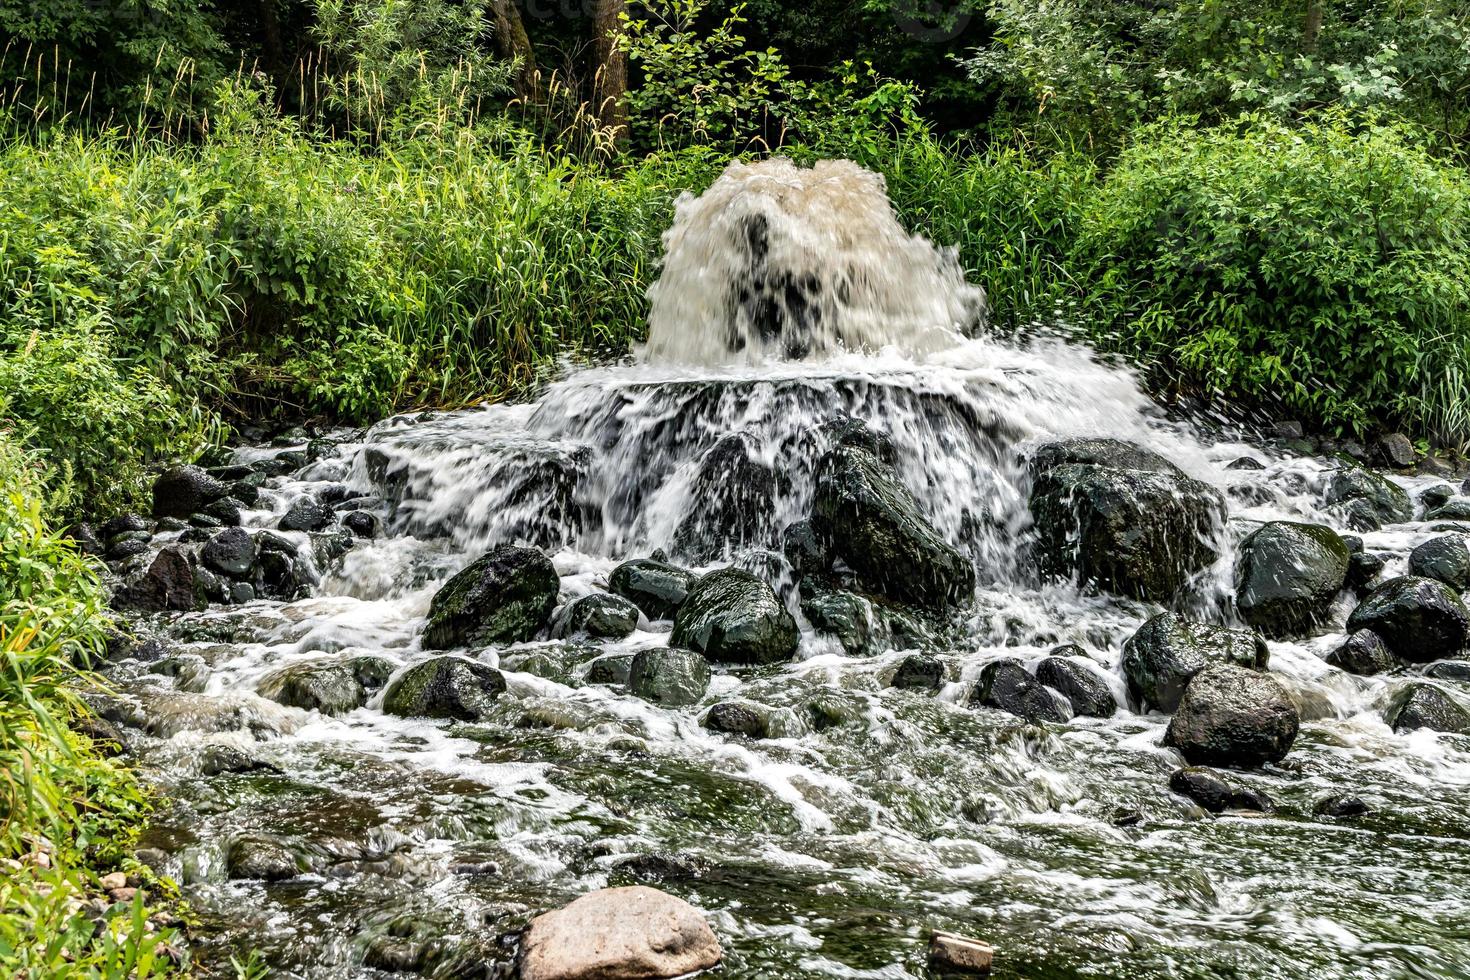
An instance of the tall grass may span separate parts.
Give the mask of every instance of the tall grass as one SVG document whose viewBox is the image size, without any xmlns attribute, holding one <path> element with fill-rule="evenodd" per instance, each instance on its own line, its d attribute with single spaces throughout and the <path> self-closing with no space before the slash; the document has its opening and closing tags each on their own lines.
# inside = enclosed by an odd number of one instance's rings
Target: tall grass
<svg viewBox="0 0 1470 980">
<path fill-rule="evenodd" d="M 42 514 L 40 468 L 6 434 L 0 431 L 0 875 L 0 974 L 16 977 L 153 977 L 173 972 L 178 963 L 171 930 L 154 930 L 141 894 L 126 902 L 104 903 L 101 914 L 91 913 L 85 903 L 99 897 L 99 874 L 126 866 L 148 803 L 132 774 L 99 756 L 90 741 L 72 728 L 88 712 L 78 695 L 93 683 L 85 667 L 102 645 L 103 595 L 96 573 L 67 540 L 52 532 Z"/>
</svg>

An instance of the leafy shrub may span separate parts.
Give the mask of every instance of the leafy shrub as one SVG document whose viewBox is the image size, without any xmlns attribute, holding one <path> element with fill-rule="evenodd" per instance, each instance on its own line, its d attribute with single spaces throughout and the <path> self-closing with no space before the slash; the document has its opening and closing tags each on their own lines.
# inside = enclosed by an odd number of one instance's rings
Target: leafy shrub
<svg viewBox="0 0 1470 980">
<path fill-rule="evenodd" d="M 79 901 L 95 891 L 99 873 L 128 864 L 148 805 L 141 787 L 129 772 L 101 758 L 87 739 L 73 731 L 74 722 L 87 713 L 78 695 L 93 683 L 83 666 L 102 646 L 103 596 L 97 573 L 69 541 L 52 532 L 42 508 L 44 470 L 40 461 L 0 430 L 0 814 L 0 971 L 7 976 L 85 977 L 151 977 L 173 972 L 169 930 L 152 934 L 145 923 L 151 910 L 140 899 L 110 909 L 100 933 Z"/>
<path fill-rule="evenodd" d="M 1362 431 L 1377 424 L 1407 427 L 1436 440 L 1456 443 L 1470 437 L 1470 193 L 1466 175 L 1430 156 L 1417 132 L 1397 124 L 1354 125 L 1340 115 L 1329 115 L 1294 128 L 1254 117 L 1202 132 L 1175 122 L 1146 131 L 1126 149 L 1102 189 L 1088 204 L 1077 244 L 1076 265 L 1091 285 L 1091 306 L 1116 329 L 1109 342 L 1131 355 L 1156 361 L 1164 381 L 1221 397 L 1257 399 L 1339 431 Z"/>
</svg>

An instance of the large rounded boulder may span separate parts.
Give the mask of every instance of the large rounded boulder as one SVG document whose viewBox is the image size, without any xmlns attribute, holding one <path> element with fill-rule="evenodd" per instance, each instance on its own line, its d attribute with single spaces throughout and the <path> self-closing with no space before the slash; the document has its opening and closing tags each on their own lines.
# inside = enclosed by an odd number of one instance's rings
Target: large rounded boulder
<svg viewBox="0 0 1470 980">
<path fill-rule="evenodd" d="M 1061 647 L 1038 664 L 1035 677 L 1039 682 L 1061 694 L 1069 703 L 1074 714 L 1085 716 L 1105 718 L 1115 715 L 1117 706 L 1113 693 L 1107 682 L 1097 671 L 1086 665 L 1085 655 L 1077 647 Z"/>
<path fill-rule="evenodd" d="M 747 572 L 731 567 L 711 572 L 699 578 L 676 613 L 670 646 L 698 651 L 711 661 L 738 664 L 767 664 L 787 659 L 798 649 L 799 633 L 794 619 L 767 583 Z"/>
<path fill-rule="evenodd" d="M 900 602 L 938 609 L 970 601 L 975 587 L 975 570 L 970 560 L 943 538 L 919 510 L 914 498 L 889 466 L 872 453 L 854 445 L 840 444 L 823 456 L 819 464 L 812 522 L 817 537 L 829 543 L 831 552 L 853 571 L 865 590 Z"/>
<path fill-rule="evenodd" d="M 443 718 L 474 722 L 488 715 L 495 701 L 506 689 L 505 679 L 498 669 L 458 656 L 440 656 L 414 665 L 392 680 L 384 694 L 383 709 L 386 713 L 406 717 Z"/>
<path fill-rule="evenodd" d="M 1236 604 L 1243 620 L 1271 638 L 1298 635 L 1323 622 L 1345 583 L 1350 561 L 1350 548 L 1336 532 L 1325 526 L 1288 522 L 1270 522 L 1253 532 L 1241 543 L 1237 574 Z"/>
<path fill-rule="evenodd" d="M 226 496 L 229 490 L 226 485 L 197 466 L 185 465 L 168 469 L 158 477 L 153 486 L 153 516 L 160 518 L 166 517 L 185 519 L 202 510 L 208 505 Z"/>
<path fill-rule="evenodd" d="M 1461 593 L 1470 590 L 1470 550 L 1461 534 L 1446 534 L 1431 539 L 1420 544 L 1411 551 L 1408 562 L 1409 575 L 1434 579 Z"/>
<path fill-rule="evenodd" d="M 1358 519 L 1368 529 L 1381 524 L 1406 522 L 1413 519 L 1413 503 L 1407 492 L 1393 482 L 1366 469 L 1356 466 L 1347 466 L 1336 472 L 1329 484 L 1326 497 L 1327 503 L 1342 506 L 1350 516 Z"/>
<path fill-rule="evenodd" d="M 1286 690 L 1270 675 L 1219 662 L 1206 667 L 1191 680 L 1165 735 L 1165 744 L 1178 749 L 1191 765 L 1215 765 L 1251 768 L 1283 759 L 1292 746 L 1299 730 L 1299 711 Z"/>
<path fill-rule="evenodd" d="M 560 583 L 551 561 L 540 550 L 506 545 L 492 550 L 452 577 L 432 598 L 424 643 L 425 649 L 442 649 L 531 640 L 547 621 L 555 605 Z"/>
<path fill-rule="evenodd" d="M 1389 580 L 1378 587 L 1352 612 L 1347 625 L 1350 632 L 1365 628 L 1378 635 L 1395 655 L 1410 662 L 1424 663 L 1453 656 L 1462 650 L 1470 639 L 1470 612 L 1456 591 L 1438 580 L 1406 576 Z"/>
<path fill-rule="evenodd" d="M 1214 541 L 1226 515 L 1223 497 L 1215 488 L 1192 478 L 1160 456 L 1133 444 L 1107 439 L 1068 440 L 1043 446 L 1032 459 L 1033 488 L 1028 502 L 1036 527 L 1036 555 L 1042 576 L 1077 580 L 1083 584 L 1139 599 L 1166 601 L 1180 590 L 1192 575 L 1209 566 L 1219 556 Z"/>
<path fill-rule="evenodd" d="M 258 690 L 261 695 L 286 705 L 333 715 L 343 714 L 363 705 L 370 694 L 382 688 L 392 671 L 392 664 L 381 658 L 365 656 L 346 660 L 314 660 L 291 665 L 274 672 L 262 680 Z"/>
<path fill-rule="evenodd" d="M 632 601 L 624 597 L 608 593 L 593 593 L 581 597 L 570 604 L 559 617 L 553 628 L 553 636 L 584 635 L 595 638 L 610 639 L 620 639 L 632 633 L 637 627 L 640 611 Z"/>
<path fill-rule="evenodd" d="M 518 958 L 517 976 L 522 980 L 655 980 L 691 975 L 715 966 L 723 956 L 720 944 L 699 910 L 678 898 L 644 885 L 600 890 L 580 897 L 565 907 L 533 918 L 523 937 Z"/>
<path fill-rule="evenodd" d="M 1122 664 L 1131 700 L 1143 710 L 1156 709 L 1167 713 L 1175 710 L 1194 676 L 1211 663 L 1227 663 L 1254 670 L 1264 670 L 1268 664 L 1269 652 L 1263 640 L 1252 631 L 1190 621 L 1171 611 L 1149 619 L 1124 645 Z"/>
</svg>

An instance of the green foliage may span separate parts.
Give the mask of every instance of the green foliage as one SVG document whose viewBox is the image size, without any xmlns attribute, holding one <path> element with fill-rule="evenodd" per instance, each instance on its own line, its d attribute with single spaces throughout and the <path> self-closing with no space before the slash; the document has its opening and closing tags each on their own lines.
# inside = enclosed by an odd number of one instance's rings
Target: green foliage
<svg viewBox="0 0 1470 980">
<path fill-rule="evenodd" d="M 1431 156 L 1420 133 L 1399 124 L 1353 124 L 1338 114 L 1293 127 L 1250 116 L 1216 129 L 1196 131 L 1176 121 L 1147 131 L 1128 147 L 1087 209 L 1077 244 L 1078 273 L 1092 284 L 1087 308 L 1117 326 L 1111 342 L 1130 355 L 1153 360 L 1175 384 L 1215 395 L 1275 403 L 1307 420 L 1345 431 L 1362 431 L 1375 425 L 1402 426 L 1441 442 L 1458 443 L 1470 438 L 1465 382 L 1470 370 L 1470 182 L 1463 173 Z"/>
<path fill-rule="evenodd" d="M 1316 0 L 1303 4 L 1258 3 L 1253 0 L 1188 0 L 1166 4 L 1070 0 L 993 0 L 989 14 L 995 25 L 994 39 L 968 60 L 974 80 L 998 88 L 1008 106 L 995 125 L 1024 131 L 1029 138 L 1111 147 L 1133 126 L 1172 114 L 1194 114 L 1207 121 L 1220 121 L 1248 111 L 1284 116 L 1329 105 L 1358 109 L 1392 109 L 1453 136 L 1470 135 L 1470 10 L 1454 0 Z"/>
<path fill-rule="evenodd" d="M 496 98 L 509 92 L 512 66 L 489 53 L 493 23 L 490 0 L 454 2 L 447 0 L 313 0 L 314 34 L 320 46 L 318 60 L 325 68 L 313 64 L 313 93 L 308 97 L 302 80 L 301 103 L 309 105 L 315 122 L 332 133 L 369 135 L 375 139 L 410 131 L 426 122 L 467 124 L 495 105 Z"/>
<path fill-rule="evenodd" d="M 133 775 L 100 757 L 88 740 L 72 731 L 73 722 L 87 713 L 77 693 L 94 683 L 81 665 L 101 649 L 104 601 L 97 574 L 67 540 L 53 533 L 42 513 L 43 466 L 0 431 L 0 774 L 0 968 L 7 976 L 116 978 L 161 976 L 174 971 L 170 931 L 150 932 L 145 924 L 150 911 L 139 898 L 109 907 L 99 931 L 80 902 L 96 891 L 98 874 L 127 864 L 149 804 Z"/>
</svg>

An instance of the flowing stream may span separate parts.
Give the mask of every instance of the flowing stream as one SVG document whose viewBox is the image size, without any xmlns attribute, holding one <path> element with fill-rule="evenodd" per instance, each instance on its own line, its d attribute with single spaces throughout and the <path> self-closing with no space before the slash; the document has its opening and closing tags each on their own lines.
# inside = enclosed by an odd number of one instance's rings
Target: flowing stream
<svg viewBox="0 0 1470 980">
<path fill-rule="evenodd" d="M 1107 436 L 1146 445 L 1228 494 L 1225 556 L 1197 585 L 1194 611 L 1228 621 L 1232 542 L 1266 518 L 1342 523 L 1322 504 L 1328 461 L 1278 455 L 1164 416 L 1126 372 L 1058 339 L 1006 344 L 985 335 L 983 292 L 965 282 L 956 257 L 901 229 L 875 176 L 842 161 L 803 170 L 782 161 L 733 167 L 704 196 L 681 203 L 652 303 L 649 343 L 631 364 L 572 370 L 531 402 L 390 419 L 322 450 L 315 462 L 269 481 L 245 525 L 271 529 L 298 497 L 343 485 L 385 528 L 321 569 L 310 596 L 179 614 L 157 624 L 175 646 L 165 662 L 118 665 L 115 680 L 146 721 L 136 748 L 169 801 L 144 843 L 200 913 L 210 963 L 255 947 L 281 977 L 485 976 L 514 956 L 514 934 L 536 913 L 610 883 L 648 882 L 701 906 L 724 945 L 727 977 L 919 977 L 929 930 L 943 928 L 993 942 L 1001 977 L 1470 977 L 1470 743 L 1430 732 L 1392 734 L 1381 711 L 1398 678 L 1347 676 L 1320 659 L 1342 639 L 1346 599 L 1333 626 L 1309 641 L 1270 642 L 1272 671 L 1303 704 L 1303 732 L 1283 763 L 1233 778 L 1274 798 L 1276 813 L 1211 817 L 1166 787 L 1180 756 L 1158 745 L 1168 718 L 1128 711 L 1119 664 L 1121 645 L 1157 607 L 1036 580 L 1027 558 L 1026 450 L 1058 436 Z M 615 564 L 660 549 L 691 568 L 741 564 L 782 583 L 780 529 L 810 512 L 817 426 L 845 411 L 892 439 L 902 478 L 942 535 L 974 558 L 980 584 L 943 651 L 948 678 L 937 695 L 886 686 L 902 650 L 853 658 L 798 616 L 803 641 L 793 662 L 765 668 L 720 668 L 702 706 L 668 710 L 584 678 L 592 650 L 572 639 L 469 651 L 506 672 L 509 688 L 486 723 L 458 724 L 386 716 L 375 700 L 338 717 L 282 706 L 256 692 L 271 673 L 304 660 L 374 654 L 400 668 L 424 658 L 419 637 L 433 592 L 452 573 L 498 543 L 535 544 L 553 557 L 565 602 L 604 587 Z M 980 667 L 1001 656 L 1038 660 L 1059 643 L 1078 643 L 1114 683 L 1118 715 L 1039 726 L 965 702 Z M 265 836 L 299 855 L 307 872 L 282 881 L 230 880 L 225 857 L 237 840 Z M 766 739 L 731 737 L 701 727 L 706 707 L 734 697 L 766 706 L 780 722 Z M 1409 523 L 1362 536 L 1396 568 L 1430 527 Z M 1360 796 L 1372 812 L 1351 822 L 1314 816 L 1316 801 L 1335 792 Z M 648 622 L 603 650 L 630 651 L 666 644 L 669 624 Z M 238 450 L 247 464 L 301 446 Z M 1262 470 L 1227 469 L 1242 455 L 1260 459 Z M 210 765 L 226 749 L 251 765 Z"/>
</svg>

